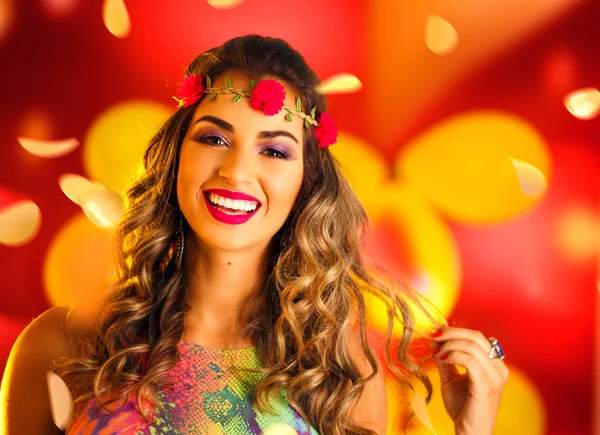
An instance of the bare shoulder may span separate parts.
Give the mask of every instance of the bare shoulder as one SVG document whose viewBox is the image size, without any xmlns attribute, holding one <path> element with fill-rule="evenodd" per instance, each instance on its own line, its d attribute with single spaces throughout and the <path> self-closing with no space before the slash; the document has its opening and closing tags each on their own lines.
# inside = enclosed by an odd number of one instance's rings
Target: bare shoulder
<svg viewBox="0 0 600 435">
<path fill-rule="evenodd" d="M 387 426 L 387 401 L 384 372 L 381 363 L 373 351 L 377 368 L 377 373 L 366 383 L 362 394 L 357 402 L 351 412 L 352 418 L 358 423 L 374 431 L 378 434 L 386 434 Z M 359 333 L 350 329 L 345 329 L 345 336 L 348 351 L 352 360 L 357 367 L 363 378 L 370 377 L 374 371 L 363 348 Z"/>
<path fill-rule="evenodd" d="M 2 424 L 0 428 L 0 435 L 10 435 L 20 433 L 53 434 L 63 433 L 54 426 L 51 416 L 46 381 L 46 373 L 51 367 L 54 359 L 68 355 L 72 344 L 66 326 L 69 311 L 68 307 L 55 307 L 46 311 L 32 321 L 20 335 L 12 348 L 2 381 L 0 393 L 0 400 L 2 416 Z"/>
</svg>

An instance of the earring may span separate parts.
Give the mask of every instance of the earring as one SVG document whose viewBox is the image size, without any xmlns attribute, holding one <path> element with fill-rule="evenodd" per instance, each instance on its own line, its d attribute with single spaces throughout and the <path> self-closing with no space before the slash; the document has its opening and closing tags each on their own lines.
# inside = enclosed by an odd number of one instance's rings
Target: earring
<svg viewBox="0 0 600 435">
<path fill-rule="evenodd" d="M 293 236 L 289 236 L 281 245 L 281 250 L 277 260 L 276 266 L 279 267 L 283 253 L 289 249 L 289 248 L 294 242 Z M 288 271 L 281 270 L 281 275 L 284 280 L 289 280 L 290 278 L 290 274 L 286 272 Z"/>
<path fill-rule="evenodd" d="M 180 220 L 179 227 L 176 234 L 177 236 L 177 242 L 176 240 L 177 246 L 175 256 L 176 265 L 178 269 L 181 268 L 185 240 L 184 239 L 183 220 L 183 216 L 180 211 Z"/>
</svg>

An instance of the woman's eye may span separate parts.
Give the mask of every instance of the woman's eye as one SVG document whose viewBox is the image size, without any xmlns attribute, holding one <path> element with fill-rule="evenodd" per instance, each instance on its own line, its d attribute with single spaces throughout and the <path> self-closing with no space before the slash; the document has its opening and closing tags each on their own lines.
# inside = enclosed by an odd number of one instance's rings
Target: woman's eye
<svg viewBox="0 0 600 435">
<path fill-rule="evenodd" d="M 228 144 L 223 138 L 217 135 L 205 135 L 196 139 L 197 142 L 218 146 L 227 146 Z"/>
<path fill-rule="evenodd" d="M 268 148 L 263 151 L 268 157 L 284 159 L 289 159 L 290 157 L 288 153 L 280 149 L 276 148 Z"/>
</svg>

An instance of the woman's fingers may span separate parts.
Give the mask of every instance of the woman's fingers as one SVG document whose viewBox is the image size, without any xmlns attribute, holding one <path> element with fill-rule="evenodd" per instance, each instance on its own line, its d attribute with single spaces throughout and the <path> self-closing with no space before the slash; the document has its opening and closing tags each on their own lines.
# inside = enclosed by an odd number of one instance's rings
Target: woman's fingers
<svg viewBox="0 0 600 435">
<path fill-rule="evenodd" d="M 484 375 L 491 380 L 494 384 L 502 382 L 502 377 L 499 371 L 493 362 L 485 352 L 481 349 L 480 345 L 471 340 L 463 339 L 456 339 L 445 342 L 435 351 L 436 357 L 445 363 L 452 364 L 457 364 L 463 367 L 469 371 L 475 370 L 478 375 Z"/>
<path fill-rule="evenodd" d="M 482 351 L 489 355 L 492 347 L 487 338 L 479 331 L 461 328 L 447 327 L 442 330 L 432 335 L 432 339 L 438 343 L 456 339 L 462 339 L 469 340 L 479 345 Z"/>
</svg>

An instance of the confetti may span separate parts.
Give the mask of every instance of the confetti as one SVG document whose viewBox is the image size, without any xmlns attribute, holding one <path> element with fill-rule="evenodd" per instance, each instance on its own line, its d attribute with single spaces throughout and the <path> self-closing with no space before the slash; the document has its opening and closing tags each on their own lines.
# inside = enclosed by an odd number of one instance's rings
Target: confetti
<svg viewBox="0 0 600 435">
<path fill-rule="evenodd" d="M 600 111 L 600 91 L 595 88 L 583 88 L 570 93 L 565 97 L 564 102 L 565 106 L 570 113 L 578 119 L 587 120 L 591 119 L 597 116 Z"/>
<path fill-rule="evenodd" d="M 41 140 L 22 137 L 18 137 L 17 140 L 24 149 L 35 156 L 45 158 L 55 158 L 63 156 L 70 153 L 79 146 L 79 141 L 75 138 L 71 138 L 60 140 Z"/>
<path fill-rule="evenodd" d="M 48 371 L 46 375 L 52 416 L 55 425 L 61 430 L 65 429 L 70 417 L 73 403 L 71 394 L 66 384 L 58 375 L 53 372 Z"/>
<path fill-rule="evenodd" d="M 458 43 L 458 35 L 455 29 L 449 22 L 437 15 L 433 14 L 427 18 L 426 25 L 425 41 L 428 48 L 434 53 L 438 55 L 444 55 L 448 54 L 454 50 Z"/>
<path fill-rule="evenodd" d="M 316 87 L 317 92 L 323 94 L 353 93 L 359 91 L 363 86 L 361 81 L 354 75 L 347 73 L 340 73 L 325 80 Z"/>
<path fill-rule="evenodd" d="M 110 33 L 119 38 L 125 38 L 129 35 L 131 28 L 131 21 L 125 4 L 123 0 L 105 0 L 103 7 L 103 21 Z"/>
<path fill-rule="evenodd" d="M 20 200 L 0 210 L 0 244 L 11 247 L 23 246 L 33 240 L 38 233 L 41 225 L 41 212 L 39 208 L 33 201 L 27 200 Z"/>
</svg>

